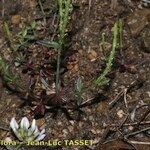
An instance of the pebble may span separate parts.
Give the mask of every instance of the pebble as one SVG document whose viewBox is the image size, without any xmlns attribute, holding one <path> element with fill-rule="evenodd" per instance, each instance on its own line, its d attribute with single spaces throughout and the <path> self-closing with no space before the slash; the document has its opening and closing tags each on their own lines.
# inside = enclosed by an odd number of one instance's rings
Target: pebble
<svg viewBox="0 0 150 150">
<path fill-rule="evenodd" d="M 72 126 L 73 124 L 74 126 L 75 122 L 71 120 L 72 121 L 69 121 Z"/>
<path fill-rule="evenodd" d="M 149 98 L 150 96 L 150 91 L 146 92 L 148 95 Z"/>
<path fill-rule="evenodd" d="M 108 108 L 108 103 L 105 101 L 103 101 L 99 103 L 97 109 L 96 108 L 97 112 L 103 113 L 105 110 L 109 109 Z"/>
<path fill-rule="evenodd" d="M 132 13 L 128 18 L 127 20 L 127 24 L 128 24 L 132 34 L 134 36 L 138 35 L 145 27 L 148 23 L 149 21 L 150 13 L 150 9 L 143 9 L 141 10 L 137 10 Z"/>
<path fill-rule="evenodd" d="M 97 53 L 93 50 L 89 50 L 88 53 L 88 57 L 92 63 L 94 61 L 97 59 Z"/>
<path fill-rule="evenodd" d="M 68 130 L 67 129 L 63 129 L 62 132 L 63 132 L 63 136 L 66 137 L 68 134 Z"/>
<path fill-rule="evenodd" d="M 119 118 L 123 118 L 124 114 L 125 114 L 123 110 L 119 110 L 117 113 L 117 114 Z"/>
<path fill-rule="evenodd" d="M 127 128 L 131 131 L 134 129 L 133 126 L 130 126 Z"/>
<path fill-rule="evenodd" d="M 68 129 L 70 133 L 74 131 L 74 127 L 70 125 L 69 127 L 68 125 Z"/>
<path fill-rule="evenodd" d="M 43 126 L 45 123 L 45 119 L 39 119 L 37 120 L 36 121 L 36 125 L 39 127 Z"/>
<path fill-rule="evenodd" d="M 11 20 L 12 24 L 17 25 L 19 24 L 21 20 L 21 16 L 19 15 L 13 15 L 11 18 Z"/>
<path fill-rule="evenodd" d="M 79 49 L 78 52 L 80 55 L 83 55 L 83 50 L 81 49 Z"/>
<path fill-rule="evenodd" d="M 76 72 L 79 71 L 79 67 L 78 64 L 76 64 L 73 69 L 75 73 Z"/>
</svg>

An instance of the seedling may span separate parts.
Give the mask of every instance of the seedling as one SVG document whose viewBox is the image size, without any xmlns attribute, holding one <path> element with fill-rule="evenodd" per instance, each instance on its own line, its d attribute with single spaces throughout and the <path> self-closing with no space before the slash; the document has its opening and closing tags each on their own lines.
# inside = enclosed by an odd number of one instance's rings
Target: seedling
<svg viewBox="0 0 150 150">
<path fill-rule="evenodd" d="M 111 70 L 113 64 L 114 56 L 115 58 L 116 49 L 118 42 L 117 38 L 118 36 L 118 22 L 116 22 L 113 28 L 113 41 L 112 50 L 108 58 L 108 60 L 106 64 L 106 67 L 102 73 L 94 82 L 95 84 L 99 86 L 107 84 L 109 81 L 110 80 L 106 78 L 106 74 L 107 76 L 108 74 Z"/>
<path fill-rule="evenodd" d="M 0 58 L 0 73 L 3 77 L 4 81 L 8 83 L 13 83 L 15 81 L 15 77 L 13 75 L 11 71 L 10 73 L 10 69 L 8 68 L 10 68 L 8 64 L 7 66 L 7 64 L 1 56 Z"/>
<path fill-rule="evenodd" d="M 59 82 L 60 68 L 60 64 L 61 60 L 60 59 L 61 55 L 61 51 L 62 51 L 64 46 L 65 38 L 66 34 L 65 36 L 68 21 L 69 19 L 69 13 L 70 15 L 72 5 L 71 0 L 58 0 L 59 12 L 59 42 L 60 48 L 58 49 L 57 62 L 56 80 L 56 89 L 58 92 L 60 81 Z"/>
<path fill-rule="evenodd" d="M 28 26 L 24 26 L 21 31 L 17 34 L 18 44 L 17 45 L 18 49 L 26 48 L 28 45 L 30 41 L 35 40 L 36 36 L 36 30 L 38 26 L 38 23 L 35 21 L 34 21 Z"/>
<path fill-rule="evenodd" d="M 61 51 L 64 50 L 65 41 L 66 33 L 67 26 L 69 18 L 69 14 L 71 13 L 72 9 L 72 5 L 71 0 L 58 0 L 58 6 L 59 16 L 58 14 L 59 18 L 59 26 L 58 30 L 59 34 L 58 39 L 57 41 L 49 41 L 45 40 L 41 41 L 37 41 L 37 43 L 44 45 L 48 47 L 54 48 L 58 52 L 57 57 L 57 62 L 56 79 L 56 91 L 58 91 L 60 87 L 60 78 L 59 80 L 60 72 L 61 55 Z"/>
<path fill-rule="evenodd" d="M 7 38 L 10 44 L 10 46 L 13 52 L 15 52 L 21 49 L 23 49 L 27 47 L 28 47 L 30 41 L 35 40 L 36 38 L 36 30 L 39 25 L 38 22 L 35 21 L 31 22 L 31 24 L 27 26 L 25 24 L 21 31 L 17 34 L 15 38 L 17 39 L 14 41 L 8 24 L 6 23 L 8 22 L 4 22 L 4 31 L 6 32 Z"/>
<path fill-rule="evenodd" d="M 10 30 L 9 26 L 7 22 L 4 22 L 4 30 L 6 34 L 8 40 L 10 44 L 11 49 L 15 52 L 17 49 L 17 48 L 14 43 L 11 32 L 10 31 Z"/>
<path fill-rule="evenodd" d="M 77 105 L 79 106 L 83 101 L 82 92 L 83 94 L 83 87 L 84 89 L 82 79 L 81 77 L 78 77 L 77 81 L 76 79 L 75 89 L 74 96 L 75 94 L 75 99 L 77 99 Z"/>
<path fill-rule="evenodd" d="M 14 90 L 12 91 L 16 90 L 14 91 L 17 92 L 23 89 L 21 87 L 19 84 L 19 77 L 15 76 L 11 70 L 9 64 L 8 66 L 4 59 L 0 56 L 0 74 L 3 79 L 4 84 L 8 87 L 12 89 L 10 90 Z M 9 87 L 13 85 L 15 87 L 11 88 L 13 87 Z"/>
</svg>

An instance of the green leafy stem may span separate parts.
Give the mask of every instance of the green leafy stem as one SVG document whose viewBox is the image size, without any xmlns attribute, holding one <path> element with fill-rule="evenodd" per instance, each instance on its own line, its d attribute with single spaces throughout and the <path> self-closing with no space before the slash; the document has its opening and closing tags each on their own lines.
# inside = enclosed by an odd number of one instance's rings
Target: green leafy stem
<svg viewBox="0 0 150 150">
<path fill-rule="evenodd" d="M 108 83 L 109 81 L 106 77 L 107 74 L 111 71 L 113 64 L 114 56 L 115 58 L 116 49 L 118 42 L 118 37 L 117 39 L 118 35 L 118 27 L 119 29 L 118 21 L 114 24 L 113 31 L 113 40 L 112 49 L 110 54 L 108 58 L 108 60 L 106 64 L 106 67 L 102 73 L 94 82 L 96 85 L 100 86 Z"/>
</svg>

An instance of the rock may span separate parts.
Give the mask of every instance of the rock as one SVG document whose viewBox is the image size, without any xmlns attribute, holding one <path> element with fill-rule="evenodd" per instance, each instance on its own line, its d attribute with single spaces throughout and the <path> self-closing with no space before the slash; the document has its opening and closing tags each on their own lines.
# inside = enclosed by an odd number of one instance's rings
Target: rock
<svg viewBox="0 0 150 150">
<path fill-rule="evenodd" d="M 83 49 L 79 49 L 78 52 L 80 55 L 83 55 Z"/>
<path fill-rule="evenodd" d="M 91 129 L 91 132 L 96 135 L 97 134 L 101 133 L 102 132 L 98 129 Z"/>
<path fill-rule="evenodd" d="M 43 126 L 44 124 L 45 126 L 45 119 L 38 119 L 37 121 L 36 119 L 36 124 L 39 128 Z"/>
<path fill-rule="evenodd" d="M 133 126 L 129 126 L 128 128 L 131 132 L 134 128 Z"/>
<path fill-rule="evenodd" d="M 97 53 L 93 50 L 89 50 L 88 53 L 88 57 L 92 63 L 94 61 L 97 59 Z"/>
<path fill-rule="evenodd" d="M 124 114 L 123 110 L 119 110 L 117 113 L 117 114 L 119 118 L 123 118 L 123 117 L 125 113 Z"/>
<path fill-rule="evenodd" d="M 74 127 L 70 125 L 68 127 L 69 132 L 72 133 L 74 131 Z"/>
<path fill-rule="evenodd" d="M 19 15 L 13 15 L 11 18 L 11 20 L 12 24 L 17 25 L 19 24 L 21 20 L 21 16 Z"/>
<path fill-rule="evenodd" d="M 150 16 L 150 9 L 143 9 L 141 10 L 137 10 L 133 12 L 134 13 L 130 15 L 127 19 L 127 24 L 128 24 L 130 29 L 133 36 L 137 36 L 145 27 L 148 23 Z"/>
<path fill-rule="evenodd" d="M 108 107 L 108 103 L 105 101 L 101 101 L 98 105 L 96 110 L 98 111 L 96 112 L 104 113 L 106 109 L 107 111 Z"/>
</svg>

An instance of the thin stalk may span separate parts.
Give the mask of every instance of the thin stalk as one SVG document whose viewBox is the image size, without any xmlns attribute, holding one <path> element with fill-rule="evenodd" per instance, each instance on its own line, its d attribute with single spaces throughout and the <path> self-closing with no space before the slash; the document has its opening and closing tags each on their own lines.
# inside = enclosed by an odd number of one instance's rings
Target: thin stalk
<svg viewBox="0 0 150 150">
<path fill-rule="evenodd" d="M 61 53 L 61 49 L 59 47 L 58 51 L 57 60 L 57 64 L 56 77 L 56 91 L 57 93 L 59 89 L 59 85 L 60 71 L 60 67 L 61 57 L 60 59 Z"/>
<path fill-rule="evenodd" d="M 59 27 L 60 39 L 58 39 L 61 41 L 58 42 L 61 42 L 62 39 L 63 39 L 62 36 L 63 20 L 63 0 L 58 0 L 59 10 Z M 59 43 L 61 44 L 63 43 L 61 43 Z"/>
<path fill-rule="evenodd" d="M 8 39 L 10 43 L 10 45 L 13 51 L 15 52 L 17 50 L 16 47 L 15 47 L 13 42 L 11 33 L 8 25 L 7 22 L 4 22 L 4 29 L 6 33 Z"/>
<path fill-rule="evenodd" d="M 65 5 L 65 10 L 63 18 L 63 24 L 62 29 L 59 29 L 62 31 L 61 36 L 62 36 L 62 40 L 64 40 L 64 38 L 65 34 L 68 21 L 69 17 L 70 8 L 71 0 L 67 0 L 66 4 Z"/>
<path fill-rule="evenodd" d="M 106 75 L 110 72 L 113 64 L 113 62 L 115 55 L 117 44 L 118 29 L 118 22 L 116 22 L 113 28 L 113 43 L 112 50 L 109 56 L 108 61 L 106 65 L 106 67 L 102 74 L 101 73 L 100 78 L 99 76 L 95 82 L 95 84 L 99 86 L 103 84 L 101 83 L 104 83 L 105 78 L 106 80 Z"/>
<path fill-rule="evenodd" d="M 122 60 L 122 64 L 124 64 L 124 60 L 123 49 L 123 20 L 121 19 L 119 19 L 119 39 L 120 41 L 119 42 L 120 52 L 123 59 Z"/>
<path fill-rule="evenodd" d="M 62 0 L 58 0 L 59 10 L 59 29 L 60 35 L 59 40 L 60 48 L 58 50 L 57 59 L 57 63 L 56 78 L 56 92 L 58 92 L 59 88 L 59 80 L 60 76 L 59 78 L 60 74 L 60 61 L 61 63 L 60 59 L 62 46 L 62 33 L 61 32 L 63 31 L 61 31 L 63 24 L 63 1 Z"/>
<path fill-rule="evenodd" d="M 121 50 L 122 52 L 123 44 L 123 23 L 122 19 L 119 19 L 119 33 L 120 39 L 119 37 L 120 41 L 119 45 Z"/>
<path fill-rule="evenodd" d="M 59 85 L 60 75 L 60 69 L 61 55 L 61 51 L 62 51 L 64 46 L 65 34 L 66 30 L 69 17 L 70 8 L 71 0 L 63 1 L 65 0 L 58 0 L 59 10 L 59 37 L 60 35 L 59 39 L 59 43 L 60 47 L 58 50 L 57 61 L 56 79 L 56 93 L 59 89 Z"/>
</svg>

